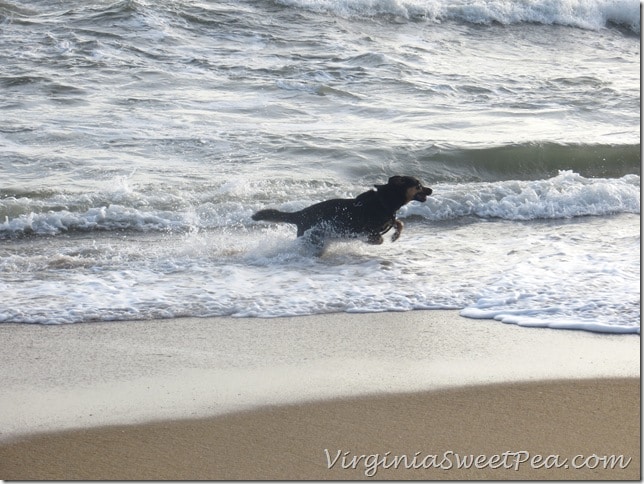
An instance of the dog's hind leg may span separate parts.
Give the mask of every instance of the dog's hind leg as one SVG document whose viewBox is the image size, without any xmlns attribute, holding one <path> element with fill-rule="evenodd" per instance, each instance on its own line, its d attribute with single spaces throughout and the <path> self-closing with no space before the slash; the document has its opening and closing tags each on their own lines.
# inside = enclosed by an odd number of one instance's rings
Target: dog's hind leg
<svg viewBox="0 0 644 484">
<path fill-rule="evenodd" d="M 323 254 L 326 244 L 326 239 L 325 234 L 323 229 L 319 227 L 314 227 L 303 233 L 303 238 L 306 243 L 313 251 L 315 256 L 320 256 Z"/>
</svg>

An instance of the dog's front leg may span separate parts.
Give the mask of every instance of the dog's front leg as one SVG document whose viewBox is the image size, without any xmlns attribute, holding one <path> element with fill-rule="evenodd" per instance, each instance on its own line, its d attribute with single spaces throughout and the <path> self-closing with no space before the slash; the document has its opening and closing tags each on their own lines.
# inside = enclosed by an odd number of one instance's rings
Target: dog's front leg
<svg viewBox="0 0 644 484">
<path fill-rule="evenodd" d="M 370 234 L 367 239 L 367 243 L 375 245 L 379 245 L 383 243 L 383 237 L 379 234 Z"/>
<path fill-rule="evenodd" d="M 399 238 L 402 232 L 404 225 L 401 221 L 396 219 L 394 223 L 395 229 L 391 239 L 393 243 L 394 242 Z"/>
</svg>

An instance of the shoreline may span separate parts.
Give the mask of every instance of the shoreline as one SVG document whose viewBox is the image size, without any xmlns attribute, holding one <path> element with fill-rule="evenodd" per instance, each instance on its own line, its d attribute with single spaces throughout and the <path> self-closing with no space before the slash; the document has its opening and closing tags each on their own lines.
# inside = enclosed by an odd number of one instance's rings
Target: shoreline
<svg viewBox="0 0 644 484">
<path fill-rule="evenodd" d="M 399 313 L 343 313 L 275 319 L 225 318 L 184 319 L 63 325 L 0 325 L 0 382 L 4 390 L 0 398 L 0 478 L 24 479 L 30 469 L 53 472 L 60 478 L 137 478 L 137 468 L 149 469 L 142 479 L 245 478 L 359 478 L 359 470 L 326 469 L 315 435 L 332 447 L 365 453 L 413 452 L 436 449 L 479 454 L 523 450 L 522 431 L 531 427 L 540 444 L 531 451 L 549 454 L 559 453 L 545 445 L 560 438 L 574 439 L 561 447 L 563 453 L 583 435 L 590 443 L 602 443 L 619 428 L 624 440 L 637 435 L 636 443 L 606 447 L 606 453 L 633 454 L 634 462 L 623 472 L 639 472 L 639 417 L 640 337 L 523 327 L 460 317 L 457 311 L 428 310 Z M 285 455 L 298 455 L 307 466 L 293 465 L 293 473 L 269 474 L 276 461 L 269 455 L 278 440 Z M 425 441 L 418 434 L 422 418 L 430 418 L 431 429 L 444 437 L 441 441 Z M 248 444 L 264 464 L 257 475 L 240 453 Z M 203 457 L 214 449 L 229 454 L 228 464 L 215 468 Z M 483 408 L 499 423 L 491 430 L 472 418 Z M 552 419 L 570 422 L 564 436 L 546 423 Z M 415 478 L 416 474 L 384 471 L 378 477 L 400 479 Z M 480 446 L 449 449 L 465 439 L 476 435 Z M 181 459 L 173 457 L 172 441 L 186 447 Z M 499 439 L 495 447 L 485 444 L 491 434 Z M 441 475 L 440 479 L 457 478 L 454 473 Z M 308 437 L 307 444 L 288 446 Z M 460 477 L 498 474 L 467 473 Z M 593 476 L 577 472 L 579 479 Z M 369 415 L 370 407 L 382 409 Z M 405 431 L 410 437 L 405 447 Z"/>
</svg>

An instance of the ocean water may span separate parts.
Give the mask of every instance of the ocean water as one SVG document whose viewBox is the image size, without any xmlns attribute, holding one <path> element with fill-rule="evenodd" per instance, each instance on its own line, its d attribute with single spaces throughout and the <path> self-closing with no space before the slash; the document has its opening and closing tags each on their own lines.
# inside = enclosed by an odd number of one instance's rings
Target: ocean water
<svg viewBox="0 0 644 484">
<path fill-rule="evenodd" d="M 640 5 L 636 0 L 473 0 L 405 0 L 145 1 L 0 1 L 0 323 L 64 323 L 220 315 L 267 317 L 334 312 L 401 311 L 452 307 L 468 318 L 492 319 L 521 325 L 618 333 L 640 333 Z M 318 258 L 295 235 L 294 226 L 253 222 L 250 215 L 261 208 L 296 210 L 324 199 L 355 196 L 395 174 L 416 175 L 435 191 L 426 203 L 412 202 L 398 212 L 406 227 L 399 241 L 371 247 L 358 241 L 334 243 Z"/>
</svg>

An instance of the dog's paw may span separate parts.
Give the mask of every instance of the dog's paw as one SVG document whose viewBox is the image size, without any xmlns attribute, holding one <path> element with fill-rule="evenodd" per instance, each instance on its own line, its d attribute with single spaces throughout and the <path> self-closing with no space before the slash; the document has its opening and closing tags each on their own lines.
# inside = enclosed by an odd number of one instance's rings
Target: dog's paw
<svg viewBox="0 0 644 484">
<path fill-rule="evenodd" d="M 399 238 L 402 232 L 404 225 L 400 220 L 396 220 L 394 223 L 395 229 L 391 239 L 393 243 L 394 242 Z"/>
<path fill-rule="evenodd" d="M 370 235 L 367 240 L 368 244 L 378 245 L 382 244 L 384 240 L 382 236 L 378 234 L 374 234 L 376 235 Z"/>
</svg>

